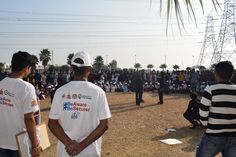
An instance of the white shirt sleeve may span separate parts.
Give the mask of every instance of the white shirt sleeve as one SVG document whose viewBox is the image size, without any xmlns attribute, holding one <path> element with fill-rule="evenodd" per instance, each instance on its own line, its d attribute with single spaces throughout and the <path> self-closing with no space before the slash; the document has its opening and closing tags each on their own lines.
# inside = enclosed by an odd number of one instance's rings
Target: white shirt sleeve
<svg viewBox="0 0 236 157">
<path fill-rule="evenodd" d="M 108 103 L 105 93 L 105 92 L 102 91 L 99 96 L 98 106 L 99 106 L 98 110 L 99 120 L 107 119 L 111 117 L 111 114 Z"/>
<path fill-rule="evenodd" d="M 28 87 L 27 85 L 25 92 L 23 92 L 21 93 L 25 94 L 25 96 L 23 102 L 23 106 L 24 114 L 25 114 L 38 111 L 39 109 L 39 107 L 36 95 L 35 89 L 33 85 L 29 85 Z"/>
<path fill-rule="evenodd" d="M 49 119 L 60 119 L 60 115 L 59 117 L 60 113 L 60 103 L 62 103 L 62 101 L 60 101 L 61 97 L 61 96 L 58 91 L 58 89 L 55 93 L 51 106 L 51 109 L 49 115 Z"/>
</svg>

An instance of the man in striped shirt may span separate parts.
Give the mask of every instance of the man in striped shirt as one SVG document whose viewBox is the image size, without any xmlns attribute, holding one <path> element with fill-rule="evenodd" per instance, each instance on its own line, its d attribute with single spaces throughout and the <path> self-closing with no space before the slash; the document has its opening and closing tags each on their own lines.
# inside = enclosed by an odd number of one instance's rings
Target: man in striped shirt
<svg viewBox="0 0 236 157">
<path fill-rule="evenodd" d="M 236 85 L 234 85 L 230 82 L 234 69 L 233 65 L 229 61 L 225 61 L 217 64 L 215 68 L 215 76 L 216 84 L 206 87 L 204 94 L 201 100 L 200 111 L 200 120 L 202 125 L 206 127 L 206 131 L 201 140 L 201 142 L 197 150 L 196 157 L 213 157 L 217 154 L 221 152 L 223 157 L 236 157 Z"/>
</svg>

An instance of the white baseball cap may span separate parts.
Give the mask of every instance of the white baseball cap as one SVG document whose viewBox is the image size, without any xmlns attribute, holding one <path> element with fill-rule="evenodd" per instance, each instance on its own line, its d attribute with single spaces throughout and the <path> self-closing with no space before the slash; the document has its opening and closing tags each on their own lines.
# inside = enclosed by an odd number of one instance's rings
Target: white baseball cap
<svg viewBox="0 0 236 157">
<path fill-rule="evenodd" d="M 71 64 L 76 66 L 79 67 L 92 67 L 90 55 L 89 57 L 89 54 L 88 54 L 83 51 L 79 51 L 81 52 L 77 52 L 76 55 L 75 53 L 71 61 Z"/>
</svg>

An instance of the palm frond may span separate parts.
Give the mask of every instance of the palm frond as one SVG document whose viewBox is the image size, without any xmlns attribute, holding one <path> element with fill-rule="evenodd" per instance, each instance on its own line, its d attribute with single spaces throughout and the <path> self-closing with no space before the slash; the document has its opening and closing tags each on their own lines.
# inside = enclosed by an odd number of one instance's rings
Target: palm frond
<svg viewBox="0 0 236 157">
<path fill-rule="evenodd" d="M 166 33 L 168 33 L 168 28 L 171 12 L 173 8 L 175 9 L 176 18 L 177 22 L 180 31 L 181 33 L 181 28 L 184 28 L 184 21 L 182 13 L 182 9 L 180 5 L 180 0 L 168 0 L 166 1 L 167 9 L 167 22 Z M 193 17 L 193 18 L 196 24 L 197 24 L 197 20 L 195 14 L 195 12 L 193 8 L 192 1 L 190 0 L 184 0 L 186 8 L 187 11 L 191 18 L 192 15 Z M 212 3 L 216 11 L 217 11 L 218 6 L 220 9 L 220 5 L 218 1 L 219 0 L 212 0 Z M 200 5 L 203 13 L 204 15 L 204 7 L 203 0 L 199 0 Z M 162 0 L 160 0 L 160 11 L 162 11 L 162 8 L 163 4 Z M 173 6 L 174 4 L 174 7 Z"/>
<path fill-rule="evenodd" d="M 179 28 L 181 28 L 181 25 L 183 29 L 184 27 L 184 22 L 181 10 L 180 5 L 178 0 L 174 0 L 175 6 L 175 11 L 177 22 Z M 181 34 L 181 29 L 179 29 L 180 31 Z"/>
<path fill-rule="evenodd" d="M 190 16 L 190 18 L 192 13 L 195 23 L 197 24 L 196 19 L 196 17 L 191 3 L 190 0 L 185 0 L 185 5 L 186 3 L 188 13 Z M 202 0 L 200 0 L 200 1 L 201 1 Z"/>
</svg>

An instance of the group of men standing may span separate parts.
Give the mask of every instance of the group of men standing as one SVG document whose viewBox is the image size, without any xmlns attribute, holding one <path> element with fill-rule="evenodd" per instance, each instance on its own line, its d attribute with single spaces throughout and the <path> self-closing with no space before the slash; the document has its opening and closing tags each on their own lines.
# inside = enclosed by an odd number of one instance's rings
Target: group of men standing
<svg viewBox="0 0 236 157">
<path fill-rule="evenodd" d="M 92 69 L 91 61 L 89 55 L 83 52 L 77 52 L 72 59 L 72 69 L 74 72 L 74 80 L 58 89 L 55 94 L 50 111 L 48 125 L 53 134 L 59 139 L 57 150 L 57 156 L 60 157 L 74 156 L 81 157 L 97 157 L 101 156 L 101 137 L 108 128 L 108 120 L 111 116 L 105 92 L 97 86 L 87 81 L 89 75 Z M 30 153 L 32 157 L 36 157 L 40 156 L 42 149 L 36 135 L 36 126 L 37 124 L 34 118 L 34 113 L 40 110 L 36 95 L 34 86 L 22 79 L 26 77 L 30 74 L 31 68 L 34 64 L 32 57 L 29 53 L 19 51 L 13 55 L 11 63 L 12 63 L 12 71 L 11 75 L 0 82 L 0 153 L 0 157 L 19 157 L 19 152 L 16 140 L 14 136 L 26 128 L 30 141 Z"/>
<path fill-rule="evenodd" d="M 139 72 L 138 71 L 134 77 L 133 82 L 133 83 L 135 94 L 136 105 L 140 106 L 140 104 L 144 102 L 143 97 L 142 99 L 144 88 L 144 82 Z M 158 104 L 163 104 L 163 96 L 165 80 L 165 74 L 163 71 L 160 73 L 160 77 L 158 81 L 159 81 L 159 85 L 158 90 L 159 100 Z"/>
<path fill-rule="evenodd" d="M 92 69 L 91 61 L 89 55 L 83 52 L 75 53 L 72 59 L 72 69 L 74 73 L 74 79 L 70 82 L 58 89 L 55 94 L 50 111 L 48 125 L 50 130 L 59 140 L 57 150 L 57 157 L 75 156 L 80 157 L 97 157 L 101 156 L 101 137 L 108 128 L 108 120 L 111 116 L 105 92 L 97 86 L 87 81 Z M 16 134 L 22 131 L 25 127 L 29 136 L 31 146 L 30 151 L 32 157 L 40 156 L 42 149 L 36 135 L 36 127 L 37 123 L 34 118 L 34 114 L 40 110 L 39 106 L 33 85 L 22 79 L 31 73 L 31 68 L 34 64 L 32 57 L 29 53 L 19 51 L 12 56 L 12 72 L 10 76 L 3 79 L 0 84 L 0 157 L 18 157 L 19 153 L 15 137 Z M 224 157 L 234 157 L 236 153 L 236 85 L 232 84 L 230 80 L 234 72 L 234 68 L 231 62 L 225 61 L 217 64 L 215 68 L 215 76 L 216 84 L 206 87 L 200 105 L 200 121 L 206 130 L 197 149 L 196 157 L 212 157 L 221 152 Z M 140 105 L 142 101 L 143 82 L 139 74 L 135 79 L 136 105 Z M 164 73 L 160 78 L 160 85 L 159 92 L 160 100 L 159 104 L 163 104 L 163 93 Z"/>
</svg>

